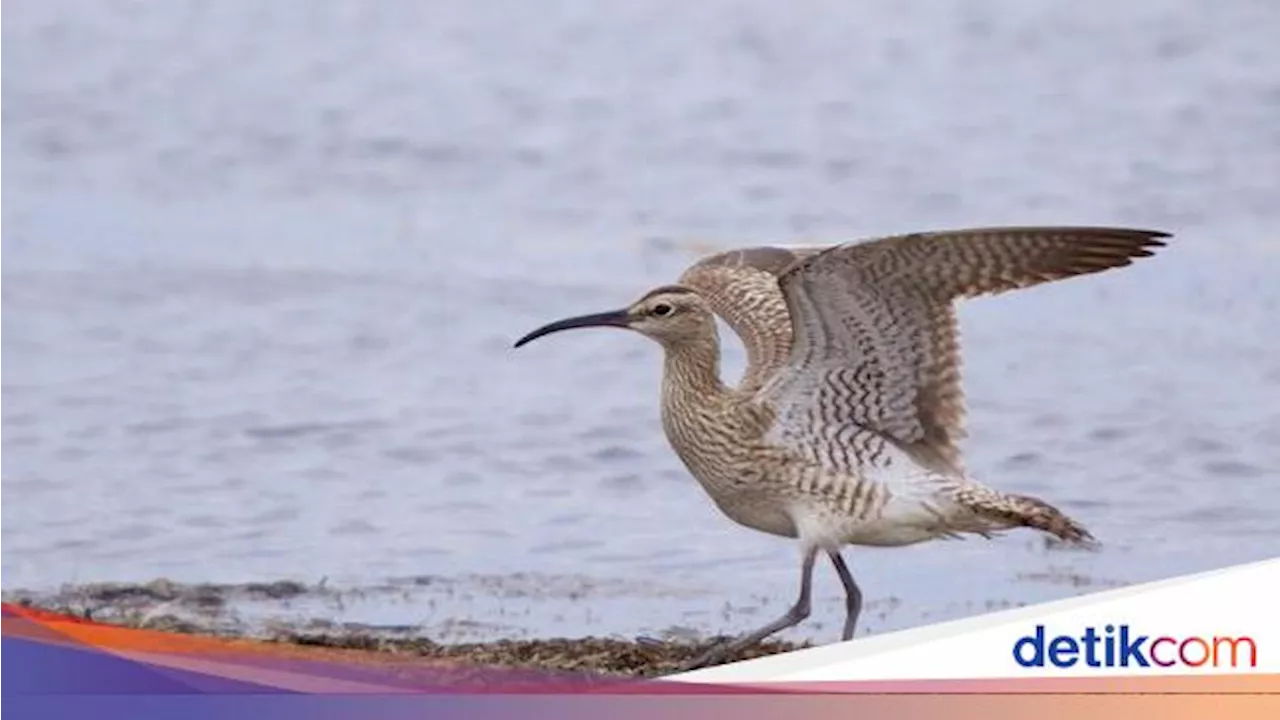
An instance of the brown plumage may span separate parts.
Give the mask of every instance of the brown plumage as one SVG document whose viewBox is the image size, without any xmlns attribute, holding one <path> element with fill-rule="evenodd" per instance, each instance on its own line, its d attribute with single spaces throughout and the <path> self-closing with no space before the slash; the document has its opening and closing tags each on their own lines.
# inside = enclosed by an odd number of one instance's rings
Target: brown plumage
<svg viewBox="0 0 1280 720">
<path fill-rule="evenodd" d="M 1150 255 L 1167 233 L 1119 228 L 1028 228 L 1009 227 L 918 233 L 821 248 L 784 249 L 767 247 L 728 251 L 703 259 L 684 272 L 680 282 L 698 290 L 711 306 L 744 341 L 749 363 L 739 390 L 753 391 L 781 368 L 791 354 L 793 326 L 799 325 L 825 337 L 824 325 L 844 320 L 856 323 L 839 350 L 826 359 L 844 365 L 852 343 L 891 335 L 911 344 L 918 356 L 911 359 L 915 377 L 903 381 L 915 395 L 909 411 L 895 412 L 887 406 L 866 408 L 877 416 L 870 423 L 910 446 L 924 462 L 949 470 L 961 470 L 957 442 L 965 436 L 963 394 L 960 385 L 960 355 L 953 300 L 996 293 L 1130 264 L 1133 259 Z M 888 381 L 891 350 L 880 347 L 862 359 L 865 368 Z M 798 324 L 788 310 L 788 298 L 808 311 Z M 889 333 L 874 324 L 901 320 L 902 324 Z M 809 339 L 800 353 L 819 342 Z"/>
<path fill-rule="evenodd" d="M 686 270 L 676 285 L 656 288 L 626 309 L 557 322 L 530 333 L 517 346 L 556 330 L 600 325 L 630 328 L 657 340 L 664 348 L 662 411 L 664 431 L 679 456 L 721 510 L 741 525 L 801 540 L 803 553 L 801 596 L 785 617 L 708 653 L 694 663 L 699 666 L 796 623 L 808 615 L 810 576 L 817 551 L 827 552 L 849 594 L 844 639 L 853 635 L 862 595 L 838 552 L 844 544 L 895 546 L 970 533 L 987 536 L 1018 526 L 1042 530 L 1074 544 L 1093 542 L 1085 528 L 1042 500 L 997 492 L 966 476 L 957 443 L 964 437 L 959 344 L 953 305 L 956 299 L 996 293 L 1123 266 L 1161 246 L 1165 233 L 1135 229 L 1080 227 L 1006 227 L 911 234 L 826 247 L 741 249 L 706 257 Z M 749 360 L 741 382 L 731 389 L 720 380 L 716 314 L 742 338 Z"/>
</svg>

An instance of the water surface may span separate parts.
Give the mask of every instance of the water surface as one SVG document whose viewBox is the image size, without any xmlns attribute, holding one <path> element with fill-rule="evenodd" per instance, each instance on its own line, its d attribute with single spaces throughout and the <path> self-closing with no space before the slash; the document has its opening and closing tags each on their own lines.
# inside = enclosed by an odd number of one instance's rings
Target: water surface
<svg viewBox="0 0 1280 720">
<path fill-rule="evenodd" d="M 637 634 L 682 627 L 713 633 L 759 622 L 789 604 L 796 590 L 797 548 L 724 520 L 666 447 L 657 420 L 658 349 L 640 337 L 607 330 L 564 335 L 513 352 L 511 340 L 552 318 L 618 307 L 709 251 L 742 244 L 826 240 L 945 226 L 1041 223 L 1124 224 L 1172 230 L 1179 236 L 1169 251 L 1126 270 L 962 305 L 970 436 L 964 448 L 973 474 L 998 488 L 1045 497 L 1087 524 L 1106 545 L 1100 554 L 1049 552 L 1035 536 L 846 553 L 873 605 L 863 629 L 871 632 L 1274 556 L 1280 548 L 1280 344 L 1275 328 L 1280 309 L 1280 52 L 1273 40 L 1280 13 L 1275 3 L 1132 2 L 1106 8 L 1025 0 L 934 5 L 736 2 L 496 3 L 17 0 L 4 26 L 3 577 L 6 590 L 102 581 L 271 582 L 286 579 L 344 589 L 346 600 L 272 602 L 243 610 L 435 628 L 468 620 L 483 634 Z M 825 566 L 819 573 L 817 618 L 798 634 L 828 639 L 840 622 L 839 584 Z M 729 343 L 726 375 L 741 370 L 740 349 Z"/>
</svg>

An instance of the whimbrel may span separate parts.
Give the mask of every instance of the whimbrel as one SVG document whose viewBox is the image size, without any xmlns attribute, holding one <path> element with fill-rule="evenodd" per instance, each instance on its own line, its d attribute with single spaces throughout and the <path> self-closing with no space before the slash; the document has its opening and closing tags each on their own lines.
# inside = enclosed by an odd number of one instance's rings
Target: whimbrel
<svg viewBox="0 0 1280 720">
<path fill-rule="evenodd" d="M 597 326 L 628 328 L 659 342 L 664 351 L 660 417 L 670 445 L 722 512 L 745 527 L 798 540 L 802 559 L 799 597 L 782 618 L 710 649 L 688 667 L 711 664 L 809 617 L 813 563 L 821 551 L 831 560 L 847 594 L 842 640 L 853 638 L 863 596 L 840 552 L 845 545 L 904 546 L 942 538 L 995 535 L 1016 527 L 1034 528 L 1073 545 L 1095 542 L 1086 528 L 1042 499 L 997 491 L 969 477 L 959 457 L 964 415 L 955 301 L 1120 267 L 1153 253 L 1168 233 L 1136 229 L 1097 227 L 996 227 L 909 234 L 824 247 L 739 249 L 712 255 L 687 268 L 676 284 L 654 288 L 624 309 L 566 319 L 539 328 L 517 341 L 516 348 L 554 331 Z M 741 337 L 748 357 L 745 374 L 736 388 L 721 382 L 717 314 Z"/>
</svg>

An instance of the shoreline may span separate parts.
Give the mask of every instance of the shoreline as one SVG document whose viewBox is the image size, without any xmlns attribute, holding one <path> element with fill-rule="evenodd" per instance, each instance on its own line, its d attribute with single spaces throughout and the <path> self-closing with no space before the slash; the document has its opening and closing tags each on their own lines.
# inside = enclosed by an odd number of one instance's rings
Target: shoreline
<svg viewBox="0 0 1280 720">
<path fill-rule="evenodd" d="M 228 583 L 175 581 L 163 578 L 138 582 L 95 582 L 40 589 L 5 589 L 4 602 L 110 626 L 272 646 L 273 655 L 288 647 L 308 657 L 382 663 L 386 661 L 525 671 L 647 678 L 674 672 L 713 643 L 762 624 L 783 611 L 786 598 L 756 597 L 706 610 L 700 592 L 613 579 L 519 574 L 508 576 L 415 576 L 356 586 L 322 581 L 310 583 L 292 579 Z M 830 597 L 826 616 L 811 623 L 813 635 L 785 634 L 730 658 L 743 660 L 835 642 L 835 628 L 822 625 L 840 619 L 843 598 Z M 1015 581 L 1065 586 L 1080 590 L 1120 586 L 1060 565 L 1015 574 Z M 902 602 L 892 595 L 867 602 L 865 636 L 902 628 Z M 996 598 L 967 607 L 970 613 L 992 612 L 1024 604 L 1024 599 Z M 613 616 L 631 619 L 629 626 L 599 620 L 598 611 L 611 603 Z M 675 598 L 688 598 L 693 612 L 667 614 Z M 915 624 L 943 619 L 922 611 Z"/>
<path fill-rule="evenodd" d="M 452 641 L 425 628 L 339 623 L 320 618 L 250 622 L 227 612 L 228 604 L 238 599 L 281 602 L 315 592 L 317 588 L 291 581 L 235 585 L 187 584 L 158 580 L 147 583 L 102 583 L 68 587 L 53 592 L 4 591 L 4 603 L 120 628 L 161 632 L 282 650 L 295 659 L 353 661 L 371 665 L 400 661 L 472 670 L 528 671 L 619 678 L 651 678 L 680 671 L 685 663 L 725 636 L 705 637 L 620 638 L 607 636 L 502 638 L 480 641 Z M 729 657 L 724 662 L 752 659 L 813 646 L 784 640 L 770 640 Z"/>
</svg>

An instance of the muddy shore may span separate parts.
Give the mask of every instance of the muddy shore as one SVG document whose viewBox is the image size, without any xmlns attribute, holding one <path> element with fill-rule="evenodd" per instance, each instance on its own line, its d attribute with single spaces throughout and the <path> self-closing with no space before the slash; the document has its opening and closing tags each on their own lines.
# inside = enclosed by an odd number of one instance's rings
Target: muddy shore
<svg viewBox="0 0 1280 720">
<path fill-rule="evenodd" d="M 358 585 L 291 580 L 232 583 L 188 583 L 162 578 L 144 582 L 104 582 L 62 585 L 54 589 L 13 589 L 2 592 L 4 602 L 116 626 L 288 646 L 298 654 L 313 658 L 354 654 L 362 661 L 378 663 L 406 657 L 469 666 L 638 677 L 650 677 L 674 672 L 712 643 L 760 624 L 784 611 L 788 597 L 781 596 L 723 605 L 714 615 L 674 617 L 675 625 L 658 621 L 633 624 L 640 632 L 617 632 L 618 626 L 592 620 L 592 611 L 613 601 L 634 616 L 653 604 L 670 609 L 673 596 L 694 609 L 707 601 L 697 594 L 671 596 L 672 590 L 625 581 L 523 573 L 514 575 L 414 576 Z M 837 638 L 843 597 L 824 597 L 802 630 L 739 653 L 731 660 L 744 660 L 829 642 Z M 867 599 L 860 635 L 937 620 L 929 616 L 904 614 L 900 599 L 892 596 Z M 1104 578 L 1074 573 L 1067 566 L 1047 564 L 1038 571 L 1015 575 L 1015 583 L 1059 587 L 1085 592 L 1120 585 Z M 1005 598 L 963 608 L 963 614 L 995 611 L 1024 604 Z M 528 616 L 532 608 L 542 621 Z"/>
<path fill-rule="evenodd" d="M 249 620 L 229 608 L 248 602 L 285 602 L 325 590 L 292 581 L 230 585 L 176 583 L 164 579 L 146 583 L 100 583 L 66 587 L 54 592 L 5 591 L 4 602 L 111 625 L 290 646 L 299 656 L 314 659 L 360 656 L 367 662 L 373 653 L 388 661 L 411 658 L 477 668 L 517 669 L 627 677 L 651 677 L 677 672 L 689 660 L 722 637 L 607 637 L 500 639 L 481 642 L 453 642 L 422 628 L 341 623 L 323 619 L 301 620 Z M 728 660 L 745 660 L 807 647 L 808 643 L 770 641 L 736 654 Z"/>
</svg>

